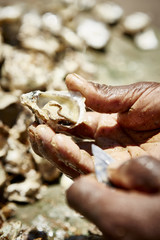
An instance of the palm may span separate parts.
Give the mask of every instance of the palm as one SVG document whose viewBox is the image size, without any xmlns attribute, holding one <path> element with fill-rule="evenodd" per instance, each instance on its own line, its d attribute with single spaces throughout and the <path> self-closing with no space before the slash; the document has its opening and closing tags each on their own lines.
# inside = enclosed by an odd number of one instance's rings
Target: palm
<svg viewBox="0 0 160 240">
<path fill-rule="evenodd" d="M 138 157 L 144 155 L 150 155 L 159 159 L 160 155 L 160 129 L 141 131 L 137 131 L 125 128 L 126 127 L 121 127 L 121 125 L 117 123 L 117 114 L 102 114 L 94 112 L 91 113 L 87 113 L 84 123 L 76 128 L 77 129 L 72 130 L 72 134 L 77 135 L 75 136 L 83 137 L 94 140 L 96 144 L 108 153 L 115 159 L 116 159 L 118 164 L 123 162 L 131 158 Z M 88 140 L 87 144 L 80 141 L 78 143 L 79 147 L 89 153 L 92 159 L 91 149 L 90 145 L 92 144 L 92 141 Z"/>
</svg>

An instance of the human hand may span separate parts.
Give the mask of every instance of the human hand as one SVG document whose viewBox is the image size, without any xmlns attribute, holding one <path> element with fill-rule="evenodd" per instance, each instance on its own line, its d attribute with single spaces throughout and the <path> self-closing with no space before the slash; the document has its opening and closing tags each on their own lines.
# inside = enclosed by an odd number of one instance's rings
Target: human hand
<svg viewBox="0 0 160 240">
<path fill-rule="evenodd" d="M 97 145 L 98 145 L 112 156 L 116 160 L 116 164 L 120 165 L 120 164 L 128 159 L 144 155 L 150 155 L 160 159 L 160 100 L 159 96 L 160 92 L 160 84 L 148 82 L 144 83 L 137 83 L 126 86 L 112 87 L 89 82 L 74 74 L 69 74 L 66 79 L 66 83 L 69 90 L 79 91 L 86 99 L 86 105 L 94 110 L 96 112 L 87 112 L 83 123 L 71 130 L 70 133 L 75 136 L 94 140 Z M 30 138 L 34 151 L 44 157 L 57 166 L 64 173 L 73 178 L 78 176 L 83 173 L 85 174 L 94 172 L 94 168 L 93 159 L 90 148 L 91 142 L 89 141 L 74 143 L 70 136 L 59 133 L 56 133 L 46 125 L 30 126 Z"/>
<path fill-rule="evenodd" d="M 116 239 L 139 240 L 156 240 L 160 239 L 159 219 L 160 213 L 160 179 L 159 175 L 160 165 L 160 161 L 149 156 L 143 156 L 126 162 L 116 169 L 111 171 L 111 179 L 114 183 L 130 190 L 130 191 L 114 189 L 98 182 L 94 179 L 90 177 L 82 177 L 75 181 L 75 182 L 67 192 L 67 199 L 70 206 L 79 212 L 95 224 L 102 232 L 105 239 L 115 240 Z M 126 93 L 126 97 L 122 89 L 122 98 L 118 99 L 119 93 L 117 92 L 112 99 L 113 92 L 110 93 L 111 101 L 108 99 L 108 104 L 111 108 L 111 112 L 117 108 L 111 106 L 116 102 L 119 108 L 117 119 L 118 124 L 129 137 L 133 140 L 135 144 L 128 144 L 128 138 L 120 139 L 119 130 L 117 137 L 126 144 L 126 148 L 130 148 L 131 157 L 135 155 L 151 155 L 159 158 L 159 114 L 160 116 L 158 95 L 159 89 L 159 84 L 153 84 L 149 83 L 149 85 L 145 84 L 139 88 L 139 84 L 132 87 Z M 127 94 L 136 99 L 131 104 L 132 108 L 121 110 L 121 109 L 129 97 Z M 88 92 L 86 86 L 82 87 L 82 84 L 80 87 L 84 92 Z M 98 103 L 94 110 L 102 110 Z M 92 102 L 90 98 L 91 104 L 88 101 L 88 106 L 92 106 Z M 142 191 L 153 193 L 147 194 L 142 193 Z M 140 190 L 138 192 L 132 190 Z"/>
<path fill-rule="evenodd" d="M 160 230 L 159 226 L 160 216 L 160 179 L 158 171 L 160 172 L 160 161 L 151 158 L 146 160 L 142 156 L 140 161 L 148 162 L 153 165 L 156 169 L 154 167 L 154 173 L 157 172 L 157 177 L 152 179 L 156 181 L 154 186 L 157 186 L 157 192 L 153 194 L 154 193 L 148 193 L 148 194 L 136 191 L 127 191 L 122 189 L 112 188 L 96 181 L 93 177 L 89 176 L 82 176 L 76 180 L 72 185 L 67 191 L 67 198 L 69 205 L 80 213 L 97 226 L 103 234 L 105 240 L 115 240 L 119 239 L 130 240 L 160 240 Z M 137 178 L 137 173 L 132 168 L 132 180 L 138 183 Z M 142 182 L 148 179 L 152 180 L 151 176 L 144 174 L 142 178 Z M 124 176 L 120 174 L 119 179 L 122 183 Z M 130 171 L 129 168 L 125 167 L 126 173 L 128 168 L 128 172 Z M 138 162 L 138 159 L 135 160 Z"/>
</svg>

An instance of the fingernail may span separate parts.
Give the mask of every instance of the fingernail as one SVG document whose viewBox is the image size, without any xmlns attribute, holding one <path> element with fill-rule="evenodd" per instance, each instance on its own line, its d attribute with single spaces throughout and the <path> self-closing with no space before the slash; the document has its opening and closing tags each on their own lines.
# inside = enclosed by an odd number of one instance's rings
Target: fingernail
<svg viewBox="0 0 160 240">
<path fill-rule="evenodd" d="M 28 128 L 29 138 L 32 140 L 34 140 L 35 136 L 34 128 L 35 127 L 31 126 Z"/>
<path fill-rule="evenodd" d="M 73 73 L 74 77 L 75 75 L 77 79 L 78 78 L 80 80 L 85 80 L 83 77 L 75 73 Z"/>
<path fill-rule="evenodd" d="M 55 134 L 51 128 L 47 126 L 43 125 L 39 125 L 36 129 L 36 136 L 37 134 L 39 138 L 44 139 L 50 141 L 52 138 L 54 134 L 55 136 Z"/>
<path fill-rule="evenodd" d="M 86 80 L 79 75 L 75 73 L 72 74 L 68 74 L 66 78 L 66 80 L 73 80 L 77 82 L 75 83 L 82 83 Z"/>
<path fill-rule="evenodd" d="M 29 140 L 34 151 L 37 155 L 41 155 L 39 151 L 36 139 L 35 130 L 35 128 L 31 125 L 28 130 L 29 134 Z"/>
</svg>

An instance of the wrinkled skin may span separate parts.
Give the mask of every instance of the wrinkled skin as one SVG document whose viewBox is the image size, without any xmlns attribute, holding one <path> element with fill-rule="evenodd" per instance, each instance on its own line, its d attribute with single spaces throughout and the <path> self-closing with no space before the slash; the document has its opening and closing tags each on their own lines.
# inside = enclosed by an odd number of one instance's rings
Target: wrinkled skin
<svg viewBox="0 0 160 240">
<path fill-rule="evenodd" d="M 152 194 L 139 191 L 134 191 L 131 184 L 127 192 L 123 187 L 123 181 L 121 181 L 123 174 L 119 174 L 118 180 L 115 173 L 119 166 L 130 159 L 141 157 L 141 159 L 147 155 L 151 164 L 155 157 L 160 160 L 160 84 L 151 82 L 136 83 L 131 85 L 115 87 L 97 84 L 89 82 L 74 74 L 69 74 L 66 79 L 66 84 L 69 90 L 79 91 L 86 99 L 86 105 L 93 110 L 86 113 L 83 123 L 70 131 L 73 136 L 96 140 L 94 142 L 116 159 L 116 163 L 110 169 L 110 180 L 113 182 L 120 181 L 122 189 L 113 189 L 97 182 L 95 179 L 89 176 L 82 176 L 76 180 L 67 192 L 68 204 L 97 225 L 104 235 L 105 239 L 136 239 L 134 240 L 142 239 L 160 239 L 160 230 L 159 226 L 160 218 L 160 197 L 159 192 Z M 45 125 L 38 125 L 34 124 L 29 129 L 30 140 L 34 151 L 56 165 L 60 170 L 72 178 L 76 178 L 80 175 L 94 172 L 93 158 L 90 149 L 90 141 L 74 143 L 70 136 L 60 133 L 56 133 L 51 129 Z M 160 169 L 160 165 L 156 164 L 156 172 Z M 136 166 L 132 175 L 136 177 Z M 154 176 L 155 168 L 150 169 Z M 145 171 L 143 171 L 145 180 Z M 146 179 L 153 179 L 151 177 Z"/>
</svg>

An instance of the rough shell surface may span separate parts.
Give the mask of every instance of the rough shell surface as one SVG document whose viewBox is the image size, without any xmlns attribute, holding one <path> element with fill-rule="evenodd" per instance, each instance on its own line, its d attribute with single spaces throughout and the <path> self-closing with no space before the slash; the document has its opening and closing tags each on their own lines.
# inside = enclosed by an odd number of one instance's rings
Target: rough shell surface
<svg viewBox="0 0 160 240">
<path fill-rule="evenodd" d="M 5 170 L 2 164 L 0 162 L 0 191 L 2 187 L 3 187 L 7 180 L 7 176 L 6 175 Z"/>
<path fill-rule="evenodd" d="M 5 196 L 10 200 L 8 201 L 25 202 L 33 202 L 33 196 L 35 199 L 39 197 L 38 196 L 40 192 L 41 185 L 40 174 L 38 174 L 35 170 L 31 170 L 28 174 L 28 175 L 24 181 L 17 183 L 10 184 L 5 190 Z"/>
<path fill-rule="evenodd" d="M 47 182 L 51 182 L 50 183 L 57 179 L 58 179 L 59 175 L 60 177 L 60 172 L 54 165 L 44 158 L 43 158 L 36 154 L 34 152 L 31 148 L 30 150 L 31 152 L 36 164 L 39 171 L 43 180 Z"/>
<path fill-rule="evenodd" d="M 5 63 L 3 64 L 2 71 L 2 78 L 3 76 L 2 86 L 6 89 L 12 90 L 19 89 L 23 91 L 29 91 L 35 89 L 39 89 L 44 88 L 50 79 L 50 70 L 52 67 L 52 65 L 47 57 L 39 52 L 38 53 L 32 52 L 28 52 L 17 49 L 11 48 L 8 45 L 4 47 L 3 52 L 5 59 Z"/>
<path fill-rule="evenodd" d="M 28 148 L 17 140 L 11 137 L 8 140 L 8 151 L 5 158 L 4 162 L 5 164 L 5 168 L 6 172 L 14 174 L 19 174 L 25 176 L 30 170 L 34 169 L 34 164 L 31 156 L 28 151 Z"/>
<path fill-rule="evenodd" d="M 74 127 L 83 121 L 83 116 L 85 112 L 85 103 L 84 105 L 85 98 L 81 96 L 81 94 L 80 93 L 69 91 L 71 92 L 63 91 L 49 91 L 43 92 L 39 91 L 36 91 L 25 94 L 24 93 L 21 97 L 21 103 L 30 108 L 35 115 L 37 120 L 41 123 L 46 123 L 55 130 L 63 130 L 67 128 L 72 128 Z"/>
<path fill-rule="evenodd" d="M 9 135 L 9 130 L 0 120 L 0 157 L 1 157 L 5 156 L 8 150 L 8 144 L 7 140 Z"/>
<path fill-rule="evenodd" d="M 42 25 L 43 21 L 45 23 L 50 20 L 51 22 L 49 26 L 53 26 L 53 21 L 52 19 L 54 15 L 52 16 L 48 15 L 51 13 L 47 13 L 42 16 L 44 17 L 39 17 L 41 16 L 36 13 L 32 12 L 29 13 L 24 15 L 22 22 L 22 24 L 19 30 L 18 38 L 21 44 L 24 48 L 29 49 L 36 51 L 42 52 L 50 56 L 53 56 L 58 50 L 60 46 L 60 45 L 57 39 L 51 34 L 50 35 L 51 30 L 46 29 L 46 25 Z M 56 30 L 55 26 L 52 27 L 54 28 L 56 32 Z M 46 30 L 48 31 L 46 33 L 45 29 Z"/>
</svg>

